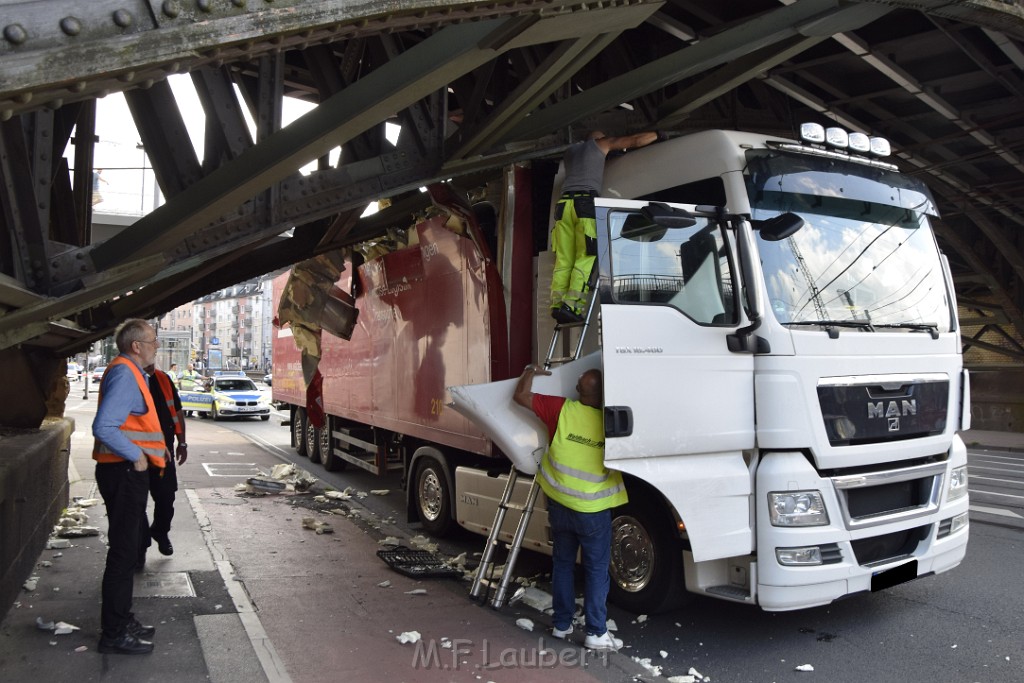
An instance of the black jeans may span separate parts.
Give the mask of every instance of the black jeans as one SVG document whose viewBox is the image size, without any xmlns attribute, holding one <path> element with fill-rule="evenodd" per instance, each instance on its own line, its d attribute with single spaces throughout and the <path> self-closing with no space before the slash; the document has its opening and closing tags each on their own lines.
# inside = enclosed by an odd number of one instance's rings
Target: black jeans
<svg viewBox="0 0 1024 683">
<path fill-rule="evenodd" d="M 101 626 L 104 635 L 111 638 L 119 637 L 124 631 L 129 621 L 132 607 L 134 574 L 137 561 L 141 530 L 144 525 L 149 483 L 149 473 L 135 471 L 132 462 L 120 463 L 97 463 L 95 479 L 106 507 L 108 519 L 108 549 L 102 583 Z"/>
</svg>

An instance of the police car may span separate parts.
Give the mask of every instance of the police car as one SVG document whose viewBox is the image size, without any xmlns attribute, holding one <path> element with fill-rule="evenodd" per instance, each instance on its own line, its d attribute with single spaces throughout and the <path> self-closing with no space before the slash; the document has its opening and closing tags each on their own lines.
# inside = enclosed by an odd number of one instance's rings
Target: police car
<svg viewBox="0 0 1024 683">
<path fill-rule="evenodd" d="M 271 408 L 269 397 L 265 397 L 252 380 L 244 376 L 222 376 L 209 379 L 208 390 L 180 391 L 183 411 L 199 413 L 202 417 L 211 417 L 215 420 L 225 417 L 237 417 L 258 416 L 263 421 L 269 420 Z"/>
</svg>

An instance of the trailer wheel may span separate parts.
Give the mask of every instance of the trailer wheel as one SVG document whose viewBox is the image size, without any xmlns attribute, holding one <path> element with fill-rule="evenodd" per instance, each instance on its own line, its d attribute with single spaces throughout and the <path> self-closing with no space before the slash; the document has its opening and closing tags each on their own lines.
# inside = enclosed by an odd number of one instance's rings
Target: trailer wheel
<svg viewBox="0 0 1024 683">
<path fill-rule="evenodd" d="M 451 530 L 453 523 L 448 482 L 441 464 L 434 458 L 427 456 L 422 458 L 417 467 L 414 485 L 416 511 L 425 530 L 437 537 L 443 537 Z"/>
<path fill-rule="evenodd" d="M 680 543 L 671 526 L 667 514 L 659 514 L 652 504 L 631 503 L 613 511 L 609 594 L 611 601 L 627 610 L 638 613 L 656 613 L 679 607 L 694 597 L 685 590 Z"/>
<path fill-rule="evenodd" d="M 304 457 L 307 455 L 304 435 L 305 431 L 306 420 L 304 408 L 295 408 L 292 415 L 291 426 L 291 439 L 292 445 L 298 455 Z"/>
<path fill-rule="evenodd" d="M 342 459 L 333 453 L 333 418 L 326 416 L 324 427 L 318 431 L 320 455 L 321 462 L 326 471 L 333 472 L 345 469 L 346 462 Z"/>
<path fill-rule="evenodd" d="M 317 434 L 317 430 L 310 419 L 307 414 L 304 421 L 305 425 L 304 434 L 305 448 L 307 456 L 312 463 L 319 463 L 320 459 L 319 442 Z"/>
</svg>

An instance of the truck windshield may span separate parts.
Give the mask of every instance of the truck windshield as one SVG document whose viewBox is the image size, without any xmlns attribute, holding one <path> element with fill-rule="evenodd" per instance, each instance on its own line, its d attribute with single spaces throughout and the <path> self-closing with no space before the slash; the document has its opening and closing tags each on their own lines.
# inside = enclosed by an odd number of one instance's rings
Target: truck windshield
<svg viewBox="0 0 1024 683">
<path fill-rule="evenodd" d="M 891 172 L 833 160 L 812 160 L 782 154 L 752 160 L 747 182 L 754 220 L 764 220 L 785 212 L 798 213 L 807 223 L 790 238 L 774 242 L 757 240 L 770 308 L 777 320 L 784 325 L 831 325 L 875 331 L 881 328 L 942 332 L 951 330 L 951 311 L 939 255 L 927 213 L 935 213 L 927 190 L 915 180 Z"/>
<path fill-rule="evenodd" d="M 721 226 L 701 216 L 692 227 L 674 228 L 654 224 L 640 213 L 632 211 L 611 211 L 608 223 L 611 248 L 612 296 L 616 303 L 665 305 L 674 307 L 699 324 L 734 324 L 737 317 L 730 256 Z"/>
</svg>

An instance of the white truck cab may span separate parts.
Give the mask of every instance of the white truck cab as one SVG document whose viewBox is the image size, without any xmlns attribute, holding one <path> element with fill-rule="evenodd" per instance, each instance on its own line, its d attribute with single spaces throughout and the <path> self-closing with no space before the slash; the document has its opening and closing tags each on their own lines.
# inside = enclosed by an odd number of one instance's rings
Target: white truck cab
<svg viewBox="0 0 1024 683">
<path fill-rule="evenodd" d="M 597 209 L 600 324 L 591 330 L 604 374 L 606 465 L 624 472 L 631 502 L 613 513 L 612 599 L 640 612 L 675 606 L 695 592 L 780 611 L 822 605 L 854 593 L 876 590 L 955 567 L 965 556 L 967 540 L 966 450 L 956 431 L 969 427 L 969 383 L 962 362 L 953 286 L 929 222 L 936 209 L 927 188 L 883 159 L 888 143 L 866 136 L 808 127 L 801 142 L 728 131 L 708 131 L 660 143 L 609 161 Z M 456 471 L 460 524 L 480 532 L 490 519 L 474 514 L 501 489 L 492 476 L 465 467 Z M 542 513 L 529 528 L 526 546 L 542 550 L 548 545 Z"/>
</svg>

